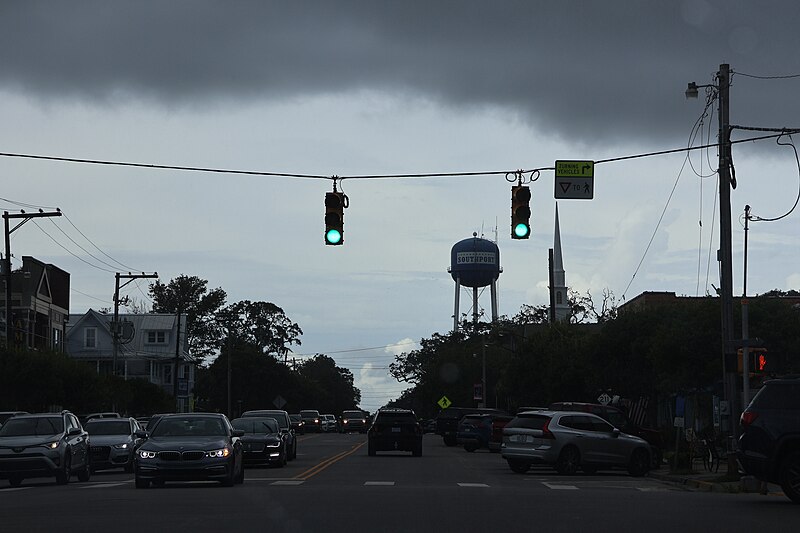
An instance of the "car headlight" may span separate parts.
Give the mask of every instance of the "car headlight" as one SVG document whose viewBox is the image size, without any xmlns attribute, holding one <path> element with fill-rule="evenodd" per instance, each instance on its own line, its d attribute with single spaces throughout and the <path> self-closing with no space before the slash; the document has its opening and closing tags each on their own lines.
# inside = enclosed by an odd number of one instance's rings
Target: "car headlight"
<svg viewBox="0 0 800 533">
<path fill-rule="evenodd" d="M 128 443 L 121 443 L 123 444 L 119 444 L 112 446 L 116 449 L 126 449 L 130 446 L 129 445 Z"/>
<path fill-rule="evenodd" d="M 217 458 L 224 458 L 229 456 L 231 452 L 229 448 L 225 447 L 226 448 L 210 451 L 208 451 L 207 454 L 208 457 Z"/>
<path fill-rule="evenodd" d="M 343 424 L 348 424 L 348 420 L 343 420 Z"/>
<path fill-rule="evenodd" d="M 158 453 L 154 451 L 140 450 L 139 453 L 139 457 L 142 459 L 152 459 L 156 458 L 157 454 Z"/>
<path fill-rule="evenodd" d="M 276 448 L 280 447 L 281 443 L 280 442 L 276 442 L 276 443 L 267 444 L 267 447 L 270 448 Z"/>
<path fill-rule="evenodd" d="M 59 447 L 60 443 L 60 441 L 55 441 L 53 442 L 44 444 L 45 447 L 49 449 L 55 449 Z"/>
</svg>

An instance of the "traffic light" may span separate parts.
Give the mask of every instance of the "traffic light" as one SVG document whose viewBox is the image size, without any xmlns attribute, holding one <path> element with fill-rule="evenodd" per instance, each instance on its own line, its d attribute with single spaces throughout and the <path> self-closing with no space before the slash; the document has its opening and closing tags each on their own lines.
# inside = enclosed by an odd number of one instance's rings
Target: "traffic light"
<svg viewBox="0 0 800 533">
<path fill-rule="evenodd" d="M 531 214 L 529 203 L 531 198 L 531 194 L 529 186 L 517 185 L 512 187 L 512 192 L 511 235 L 512 239 L 528 239 L 530 235 L 530 225 L 529 221 Z"/>
<path fill-rule="evenodd" d="M 752 375 L 758 374 L 762 374 L 766 371 L 767 361 L 767 350 L 762 347 L 749 348 L 748 359 L 748 373 Z M 743 349 L 739 348 L 737 352 L 738 361 L 737 364 L 737 369 L 739 374 L 743 374 L 743 370 L 744 366 L 743 361 Z"/>
<path fill-rule="evenodd" d="M 346 202 L 346 196 L 341 192 L 327 192 L 325 198 L 325 232 L 324 236 L 326 245 L 340 245 L 344 243 L 343 234 L 343 215 Z"/>
</svg>

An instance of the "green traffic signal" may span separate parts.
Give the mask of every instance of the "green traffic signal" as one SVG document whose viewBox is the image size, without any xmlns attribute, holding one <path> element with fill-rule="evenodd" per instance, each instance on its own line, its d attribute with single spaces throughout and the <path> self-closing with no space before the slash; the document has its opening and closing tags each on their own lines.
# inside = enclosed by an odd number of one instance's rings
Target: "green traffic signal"
<svg viewBox="0 0 800 533">
<path fill-rule="evenodd" d="M 324 236 L 326 245 L 339 245 L 343 244 L 343 235 L 344 231 L 343 222 L 344 209 L 347 205 L 346 196 L 341 192 L 327 192 L 325 198 L 325 232 Z"/>
<path fill-rule="evenodd" d="M 531 231 L 529 221 L 531 214 L 529 203 L 531 198 L 531 194 L 529 186 L 517 185 L 512 187 L 512 210 L 511 214 L 512 230 L 511 239 L 528 239 Z"/>
<path fill-rule="evenodd" d="M 526 224 L 522 223 L 518 223 L 514 229 L 514 235 L 519 239 L 523 239 L 528 237 L 530 232 L 530 227 Z"/>
<path fill-rule="evenodd" d="M 342 238 L 342 235 L 340 231 L 336 229 L 329 229 L 325 235 L 326 244 L 334 245 L 339 244 Z"/>
</svg>

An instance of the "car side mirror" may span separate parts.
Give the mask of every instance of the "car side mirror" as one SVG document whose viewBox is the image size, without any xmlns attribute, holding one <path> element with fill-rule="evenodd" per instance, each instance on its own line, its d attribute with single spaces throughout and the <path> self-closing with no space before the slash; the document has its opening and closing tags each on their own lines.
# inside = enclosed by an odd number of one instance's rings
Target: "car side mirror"
<svg viewBox="0 0 800 533">
<path fill-rule="evenodd" d="M 80 428 L 70 428 L 67 433 L 67 436 L 73 436 L 80 435 L 82 431 Z"/>
<path fill-rule="evenodd" d="M 231 431 L 231 435 L 234 437 L 238 437 L 240 438 L 244 436 L 245 435 L 245 431 L 244 430 L 234 429 Z"/>
<path fill-rule="evenodd" d="M 146 431 L 142 430 L 138 430 L 134 433 L 136 437 L 142 439 L 146 439 L 148 438 L 148 434 Z"/>
<path fill-rule="evenodd" d="M 613 428 L 612 433 L 612 437 L 615 438 L 619 437 L 620 433 L 620 430 L 617 428 Z"/>
</svg>

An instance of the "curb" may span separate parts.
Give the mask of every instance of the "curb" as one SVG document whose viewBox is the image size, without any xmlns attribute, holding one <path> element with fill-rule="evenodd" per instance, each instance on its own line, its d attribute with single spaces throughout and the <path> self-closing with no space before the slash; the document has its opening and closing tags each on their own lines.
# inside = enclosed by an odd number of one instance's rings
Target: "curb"
<svg viewBox="0 0 800 533">
<path fill-rule="evenodd" d="M 757 492 L 744 479 L 732 482 L 717 482 L 679 475 L 656 472 L 650 471 L 648 476 L 655 479 L 687 487 L 698 491 L 707 492 L 733 493 L 748 492 Z"/>
</svg>

